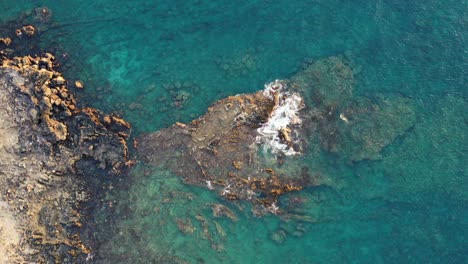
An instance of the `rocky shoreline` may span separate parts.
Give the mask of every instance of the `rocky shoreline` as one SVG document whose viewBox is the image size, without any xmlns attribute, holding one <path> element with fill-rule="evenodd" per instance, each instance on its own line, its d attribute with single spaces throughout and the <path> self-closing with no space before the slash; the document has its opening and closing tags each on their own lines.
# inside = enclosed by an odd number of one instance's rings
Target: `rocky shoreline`
<svg viewBox="0 0 468 264">
<path fill-rule="evenodd" d="M 249 200 L 253 205 L 253 213 L 258 216 L 271 213 L 286 216 L 287 212 L 279 200 L 282 195 L 313 186 L 330 184 L 325 176 L 317 174 L 312 168 L 295 161 L 305 154 L 314 160 L 323 152 L 335 155 L 351 163 L 366 160 L 379 160 L 383 149 L 413 126 L 415 118 L 412 99 L 392 94 L 381 94 L 370 97 L 353 95 L 354 75 L 353 69 L 343 57 L 329 57 L 312 63 L 289 79 L 268 84 L 264 91 L 227 97 L 214 103 L 204 115 L 186 124 L 178 123 L 156 132 L 140 135 L 134 143 L 140 161 L 157 169 L 161 166 L 182 177 L 184 183 L 208 188 L 228 200 Z M 55 68 L 59 61 L 65 61 L 68 55 L 64 52 L 57 59 L 50 53 L 37 52 L 38 42 L 28 40 L 46 31 L 50 25 L 51 10 L 37 7 L 32 13 L 8 24 L 9 32 L 0 30 L 0 113 L 0 263 L 92 263 L 99 246 L 93 234 L 92 204 L 96 202 L 103 182 L 125 176 L 127 168 L 133 164 L 129 159 L 127 144 L 131 129 L 130 124 L 115 114 L 104 114 L 96 109 L 79 106 L 70 88 L 83 89 L 82 81 L 69 82 Z M 184 91 L 179 83 L 174 92 L 174 107 L 181 107 L 191 95 Z M 34 50 L 42 56 L 28 56 Z"/>
<path fill-rule="evenodd" d="M 121 174 L 131 163 L 128 159 L 128 152 L 126 142 L 130 133 L 131 125 L 116 115 L 105 115 L 93 108 L 80 108 L 68 87 L 67 82 L 62 75 L 54 70 L 54 55 L 47 53 L 40 57 L 26 57 L 2 58 L 0 69 L 0 225 L 0 263 L 83 263 L 93 258 L 94 240 L 89 228 L 87 205 L 93 198 L 93 186 L 89 186 L 87 178 Z"/>
</svg>

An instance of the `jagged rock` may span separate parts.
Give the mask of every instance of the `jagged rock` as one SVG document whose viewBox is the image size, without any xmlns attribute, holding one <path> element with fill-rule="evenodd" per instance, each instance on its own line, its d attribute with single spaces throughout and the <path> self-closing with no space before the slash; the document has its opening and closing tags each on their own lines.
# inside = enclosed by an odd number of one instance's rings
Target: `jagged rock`
<svg viewBox="0 0 468 264">
<path fill-rule="evenodd" d="M 84 85 L 80 80 L 76 80 L 78 81 L 74 81 L 76 82 L 74 83 L 76 88 L 81 89 L 85 88 L 84 87 Z"/>
<path fill-rule="evenodd" d="M 9 46 L 10 45 L 12 41 L 11 38 L 7 37 L 3 38 L 0 38 L 0 43 L 2 43 L 6 45 L 7 46 Z"/>
</svg>

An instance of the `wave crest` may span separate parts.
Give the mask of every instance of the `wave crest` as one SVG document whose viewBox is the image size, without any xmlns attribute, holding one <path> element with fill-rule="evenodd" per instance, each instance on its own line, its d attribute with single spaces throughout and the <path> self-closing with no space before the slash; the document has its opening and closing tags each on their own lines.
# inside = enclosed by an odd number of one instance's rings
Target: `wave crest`
<svg viewBox="0 0 468 264">
<path fill-rule="evenodd" d="M 301 127 L 302 121 L 299 115 L 299 111 L 304 108 L 303 98 L 297 93 L 292 93 L 287 90 L 286 82 L 281 80 L 276 80 L 273 82 L 266 84 L 263 93 L 265 96 L 275 101 L 275 105 L 267 122 L 257 129 L 258 135 L 256 138 L 256 142 L 263 145 L 274 153 L 282 153 L 286 155 L 296 155 L 300 154 L 300 151 L 294 149 L 294 146 L 297 141 L 297 128 Z"/>
</svg>

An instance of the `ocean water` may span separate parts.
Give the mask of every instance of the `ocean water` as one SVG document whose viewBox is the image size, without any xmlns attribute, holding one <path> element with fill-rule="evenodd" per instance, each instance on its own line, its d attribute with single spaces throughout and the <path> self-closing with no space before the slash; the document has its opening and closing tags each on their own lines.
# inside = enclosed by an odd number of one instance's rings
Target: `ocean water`
<svg viewBox="0 0 468 264">
<path fill-rule="evenodd" d="M 327 151 L 306 154 L 296 161 L 307 165 L 328 180 L 324 184 L 282 197 L 280 204 L 296 217 L 272 215 L 254 217 L 247 202 L 228 202 L 207 189 L 183 184 L 180 178 L 164 168 L 152 167 L 139 163 L 126 178 L 100 180 L 103 186 L 94 210 L 96 249 L 92 261 L 99 263 L 468 263 L 468 257 L 468 16 L 468 2 L 463 0 L 386 1 L 302 0 L 293 1 L 243 0 L 145 1 L 135 0 L 29 1 L 0 1 L 0 21 L 8 21 L 36 7 L 47 6 L 53 11 L 53 24 L 43 29 L 35 50 L 50 50 L 63 59 L 62 71 L 69 80 L 83 80 L 86 89 L 75 91 L 81 102 L 105 110 L 119 113 L 133 125 L 133 136 L 162 129 L 176 122 L 187 122 L 203 114 L 212 103 L 226 96 L 257 91 L 272 80 L 289 78 L 320 59 L 337 56 L 348 62 L 355 75 L 353 95 L 373 97 L 378 94 L 397 94 L 411 100 L 416 117 L 413 125 L 380 152 L 380 159 L 352 162 Z M 227 207 L 234 217 L 216 217 L 213 208 Z M 174 97 L 186 95 L 183 105 L 175 106 Z M 295 201 L 300 205 L 290 206 Z"/>
</svg>

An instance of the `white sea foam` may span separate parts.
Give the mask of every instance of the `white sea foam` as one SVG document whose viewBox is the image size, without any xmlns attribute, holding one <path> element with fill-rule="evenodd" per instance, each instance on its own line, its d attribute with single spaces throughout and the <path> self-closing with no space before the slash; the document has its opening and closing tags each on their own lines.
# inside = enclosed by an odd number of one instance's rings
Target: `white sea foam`
<svg viewBox="0 0 468 264">
<path fill-rule="evenodd" d="M 212 182 L 208 180 L 207 182 L 206 180 L 207 186 L 207 187 L 209 190 L 213 190 L 214 189 L 212 185 Z"/>
<path fill-rule="evenodd" d="M 229 184 L 224 188 L 222 190 L 221 195 L 224 196 L 231 193 L 231 185 Z"/>
<path fill-rule="evenodd" d="M 273 214 L 277 214 L 279 211 L 279 207 L 275 204 L 277 203 L 273 203 L 265 209 L 267 209 L 267 210 Z"/>
<path fill-rule="evenodd" d="M 267 122 L 257 129 L 258 135 L 256 138 L 256 142 L 265 146 L 270 149 L 274 153 L 283 153 L 286 155 L 296 155 L 301 153 L 296 151 L 290 146 L 282 142 L 280 138 L 280 131 L 290 128 L 294 134 L 294 129 L 300 127 L 302 121 L 299 115 L 299 111 L 304 108 L 303 98 L 298 94 L 287 91 L 285 82 L 276 79 L 275 81 L 265 85 L 265 88 L 263 92 L 264 95 L 275 101 L 275 106 Z"/>
</svg>

